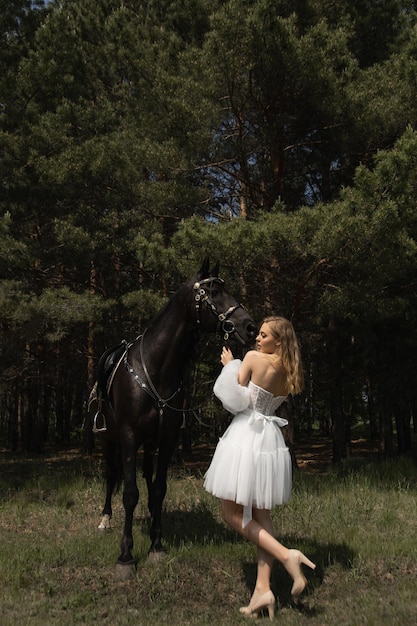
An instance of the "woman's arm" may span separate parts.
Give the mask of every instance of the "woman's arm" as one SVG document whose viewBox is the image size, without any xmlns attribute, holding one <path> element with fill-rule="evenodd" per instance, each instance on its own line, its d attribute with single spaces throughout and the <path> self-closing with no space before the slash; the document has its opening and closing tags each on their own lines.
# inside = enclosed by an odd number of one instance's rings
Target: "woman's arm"
<svg viewBox="0 0 417 626">
<path fill-rule="evenodd" d="M 239 384 L 243 386 L 247 386 L 252 376 L 255 361 L 257 353 L 253 349 L 246 354 L 244 358 L 241 366 L 238 373 L 238 380 Z"/>
<path fill-rule="evenodd" d="M 238 380 L 239 384 L 243 386 L 247 386 L 251 377 L 253 370 L 254 363 L 257 355 L 256 351 L 252 350 L 246 354 L 240 367 L 238 373 Z M 230 348 L 224 346 L 222 350 L 221 357 L 221 361 L 224 367 L 226 365 L 234 359 L 233 353 L 232 353 Z"/>
</svg>

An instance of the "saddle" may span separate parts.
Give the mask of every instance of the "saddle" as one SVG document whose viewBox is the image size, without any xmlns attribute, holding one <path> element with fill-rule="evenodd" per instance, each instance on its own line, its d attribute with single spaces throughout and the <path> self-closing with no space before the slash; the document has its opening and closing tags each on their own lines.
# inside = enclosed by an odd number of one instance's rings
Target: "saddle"
<svg viewBox="0 0 417 626">
<path fill-rule="evenodd" d="M 96 372 L 97 390 L 103 400 L 108 400 L 110 390 L 114 375 L 126 351 L 128 343 L 124 340 L 122 343 L 108 349 L 101 355 L 96 368 Z"/>
<path fill-rule="evenodd" d="M 94 416 L 93 420 L 92 429 L 93 433 L 105 432 L 107 429 L 106 419 L 102 409 L 102 402 L 105 401 L 112 410 L 109 398 L 110 389 L 117 369 L 124 357 L 128 348 L 127 341 L 123 342 L 106 350 L 99 359 L 96 369 L 96 381 L 90 393 L 88 404 L 88 411 L 93 403 L 97 402 L 97 411 Z"/>
</svg>

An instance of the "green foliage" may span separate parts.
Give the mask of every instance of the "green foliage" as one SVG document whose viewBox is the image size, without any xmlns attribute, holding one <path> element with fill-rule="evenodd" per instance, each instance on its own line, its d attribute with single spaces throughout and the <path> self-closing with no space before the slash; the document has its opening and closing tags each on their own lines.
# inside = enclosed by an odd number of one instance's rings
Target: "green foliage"
<svg viewBox="0 0 417 626">
<path fill-rule="evenodd" d="M 342 192 L 341 199 L 332 206 L 318 207 L 304 213 L 306 221 L 311 213 L 318 210 L 320 214 L 319 226 L 312 239 L 312 245 L 317 257 L 325 259 L 323 266 L 333 281 L 323 293 L 326 314 L 354 318 L 368 324 L 401 316 L 407 312 L 408 307 L 414 307 L 413 280 L 416 264 L 416 247 L 417 233 L 415 212 L 411 209 L 416 185 L 414 160 L 417 138 L 416 132 L 409 128 L 391 151 L 380 152 L 377 157 L 374 171 L 361 166 L 357 171 L 353 187 Z"/>
<path fill-rule="evenodd" d="M 408 387 L 415 360 L 416 172 L 416 25 L 415 3 L 401 0 L 359 2 L 244 0 L 177 0 L 133 3 L 105 0 L 65 0 L 45 5 L 19 0 L 5 3 L 0 19 L 0 305 L 0 343 L 5 369 L 0 378 L 1 428 L 16 421 L 22 406 L 62 406 L 76 429 L 81 422 L 80 408 L 87 378 L 91 385 L 95 362 L 103 347 L 139 333 L 178 285 L 198 269 L 205 254 L 219 262 L 228 287 L 259 320 L 267 312 L 280 312 L 292 318 L 300 334 L 319 408 L 334 415 L 329 400 L 331 326 L 337 327 L 343 351 L 339 366 L 345 371 L 356 369 L 351 385 L 343 381 L 341 393 L 350 421 L 354 405 L 365 415 L 364 378 L 372 375 L 380 407 L 409 423 L 417 402 Z M 377 363 L 391 363 L 391 353 L 381 354 L 380 338 L 389 335 L 396 360 L 405 354 L 396 392 L 407 400 L 400 411 L 395 398 L 385 399 L 386 382 Z M 65 380 L 69 398 L 61 400 L 62 372 L 70 362 L 74 369 Z M 43 408 L 43 433 L 50 432 L 49 409 Z M 37 384 L 41 398 L 39 405 L 31 397 Z M 212 369 L 209 363 L 202 384 L 205 389 Z"/>
</svg>

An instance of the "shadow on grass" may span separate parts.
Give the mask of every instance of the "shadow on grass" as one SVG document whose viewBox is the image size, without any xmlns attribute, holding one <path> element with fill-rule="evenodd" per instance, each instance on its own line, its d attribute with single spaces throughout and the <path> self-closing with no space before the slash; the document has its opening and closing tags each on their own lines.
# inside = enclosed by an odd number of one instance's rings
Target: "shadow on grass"
<svg viewBox="0 0 417 626">
<path fill-rule="evenodd" d="M 177 511 L 164 513 L 162 521 L 163 533 L 166 546 L 179 547 L 189 542 L 200 546 L 209 545 L 236 544 L 248 541 L 215 519 L 211 511 L 203 505 L 200 509 L 187 512 L 181 512 Z M 278 538 L 285 545 L 292 548 L 300 548 L 316 565 L 315 571 L 303 566 L 303 571 L 308 581 L 308 587 L 303 597 L 308 599 L 309 592 L 322 585 L 326 570 L 330 566 L 338 564 L 345 569 L 350 569 L 356 556 L 354 551 L 346 542 L 334 543 L 321 543 L 288 535 Z M 292 580 L 283 567 L 275 561 L 272 574 L 271 586 L 281 607 L 295 606 L 305 616 L 312 617 L 318 613 L 318 608 L 313 609 L 301 600 L 295 605 L 291 597 Z M 254 548 L 253 557 L 253 562 L 242 560 L 242 566 L 244 577 L 248 590 L 249 599 L 254 589 L 257 574 L 256 553 Z M 143 533 L 147 534 L 149 530 L 148 520 L 140 519 L 138 523 Z"/>
<path fill-rule="evenodd" d="M 225 543 L 240 543 L 248 541 L 214 518 L 212 511 L 204 505 L 199 508 L 184 512 L 179 511 L 165 512 L 162 518 L 163 535 L 167 543 L 176 547 L 188 542 L 198 543 L 203 545 L 208 542 L 214 545 Z M 350 568 L 355 556 L 354 552 L 345 542 L 324 544 L 308 540 L 301 540 L 290 535 L 286 535 L 278 539 L 285 545 L 292 548 L 301 548 L 316 565 L 315 576 L 319 576 L 326 566 L 337 563 L 346 569 Z M 142 518 L 139 523 L 144 533 L 149 532 L 148 520 Z"/>
<path fill-rule="evenodd" d="M 356 553 L 344 542 L 338 543 L 319 543 L 314 541 L 295 539 L 290 534 L 279 539 L 283 544 L 289 547 L 301 549 L 316 565 L 316 570 L 312 570 L 307 567 L 303 566 L 303 572 L 308 582 L 306 590 L 295 605 L 292 599 L 291 594 L 292 580 L 281 564 L 274 562 L 271 580 L 271 587 L 275 594 L 279 605 L 283 607 L 293 606 L 307 617 L 314 617 L 319 612 L 317 608 L 313 609 L 303 602 L 303 598 L 308 599 L 309 593 L 322 585 L 327 567 L 337 563 L 345 569 L 350 569 Z M 257 566 L 255 558 L 253 563 L 243 562 L 244 577 L 248 588 L 248 598 L 252 594 L 255 584 L 257 573 Z"/>
<path fill-rule="evenodd" d="M 219 545 L 225 543 L 241 543 L 244 539 L 223 524 L 218 522 L 213 515 L 211 510 L 206 505 L 202 505 L 189 511 L 176 511 L 164 512 L 162 516 L 162 521 L 163 543 L 177 548 L 185 544 L 190 543 L 201 545 Z M 149 518 L 141 518 L 136 521 L 144 535 L 149 535 Z"/>
</svg>

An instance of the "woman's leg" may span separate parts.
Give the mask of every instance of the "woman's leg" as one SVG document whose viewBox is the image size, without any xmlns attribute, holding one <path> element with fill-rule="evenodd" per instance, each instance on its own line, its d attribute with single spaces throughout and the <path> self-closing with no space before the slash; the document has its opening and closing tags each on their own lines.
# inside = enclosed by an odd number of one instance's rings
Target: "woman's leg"
<svg viewBox="0 0 417 626">
<path fill-rule="evenodd" d="M 243 507 L 231 501 L 226 500 L 222 500 L 222 513 L 224 521 L 229 524 L 232 528 L 254 544 L 263 551 L 261 557 L 265 552 L 267 557 L 265 561 L 266 565 L 265 576 L 270 576 L 270 570 L 272 566 L 273 559 L 280 561 L 293 579 L 294 583 L 291 592 L 294 597 L 299 595 L 304 589 L 307 582 L 302 572 L 301 567 L 302 563 L 308 566 L 312 569 L 315 569 L 315 565 L 303 554 L 299 550 L 288 549 L 274 538 L 272 532 L 272 526 L 270 519 L 269 512 L 259 509 L 253 509 L 253 519 L 242 529 Z"/>
<path fill-rule="evenodd" d="M 226 500 L 222 500 L 222 512 L 223 520 L 236 531 L 250 541 L 276 559 L 285 564 L 290 557 L 289 550 L 275 539 L 271 533 L 272 529 L 272 525 L 269 517 L 269 526 L 265 515 L 263 521 L 269 530 L 262 526 L 256 517 L 263 517 L 260 513 L 261 509 L 254 509 L 254 518 L 242 529 L 243 510 L 242 506 L 232 501 Z"/>
<path fill-rule="evenodd" d="M 257 577 L 255 587 L 254 594 L 263 594 L 270 590 L 270 583 L 274 558 L 269 552 L 258 546 L 257 549 Z M 259 509 L 253 508 L 253 518 L 271 535 L 273 535 L 273 528 L 269 510 Z"/>
</svg>

